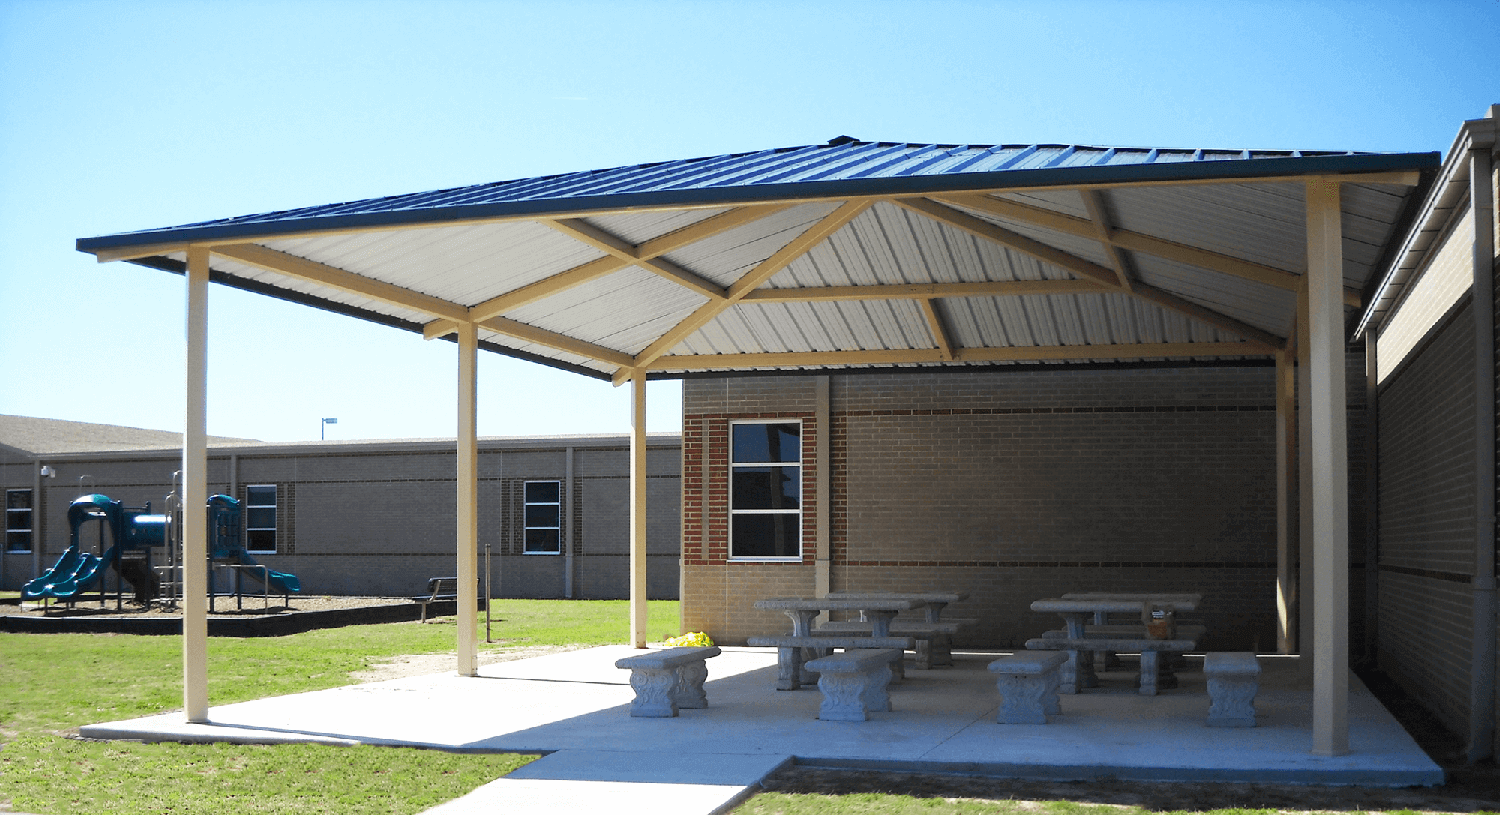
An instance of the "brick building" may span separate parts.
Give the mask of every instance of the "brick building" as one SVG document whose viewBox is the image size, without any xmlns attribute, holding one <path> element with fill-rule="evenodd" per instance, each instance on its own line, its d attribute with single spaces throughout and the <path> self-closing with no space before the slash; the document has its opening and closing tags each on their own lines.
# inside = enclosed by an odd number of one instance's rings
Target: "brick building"
<svg viewBox="0 0 1500 815">
<path fill-rule="evenodd" d="M 1275 369 L 1264 366 L 995 370 L 963 374 L 923 372 L 690 380 L 684 384 L 684 625 L 731 643 L 782 625 L 779 612 L 755 611 L 754 599 L 833 591 L 956 590 L 971 595 L 950 614 L 979 620 L 956 643 L 985 648 L 1015 647 L 1057 622 L 1028 608 L 1031 601 L 1072 591 L 1196 591 L 1213 598 L 1205 612 L 1214 650 L 1276 650 Z M 743 549 L 752 535 L 731 498 L 731 478 L 741 478 L 730 436 L 775 426 L 800 436 L 800 538 L 792 545 L 770 554 Z"/>
<path fill-rule="evenodd" d="M 274 569 L 298 575 L 305 592 L 316 594 L 399 596 L 421 593 L 428 577 L 454 574 L 455 455 L 452 440 L 306 442 L 281 444 L 215 438 L 209 458 L 209 491 L 236 496 L 246 506 L 274 507 L 274 525 L 261 525 L 245 537 L 251 556 Z M 590 435 L 540 438 L 484 438 L 479 443 L 480 513 L 479 551 L 490 550 L 495 597 L 612 599 L 628 597 L 628 445 L 623 437 Z M 150 503 L 159 513 L 181 467 L 181 434 L 0 415 L 0 485 L 6 494 L 7 520 L 0 588 L 14 590 L 57 560 L 69 542 L 68 505 L 80 494 L 100 493 L 135 507 Z M 656 600 L 677 598 L 680 440 L 674 433 L 649 435 L 649 595 Z"/>
</svg>

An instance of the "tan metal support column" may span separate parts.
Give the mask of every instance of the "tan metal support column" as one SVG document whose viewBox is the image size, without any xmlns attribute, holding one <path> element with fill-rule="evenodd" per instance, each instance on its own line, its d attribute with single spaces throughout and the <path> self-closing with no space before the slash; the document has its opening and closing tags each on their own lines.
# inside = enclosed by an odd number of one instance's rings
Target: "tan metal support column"
<svg viewBox="0 0 1500 815">
<path fill-rule="evenodd" d="M 831 429 L 830 376 L 824 375 L 815 377 L 815 419 L 817 430 L 814 458 L 816 467 L 815 496 L 816 553 L 814 595 L 820 597 L 826 596 L 831 590 L 831 448 Z"/>
<path fill-rule="evenodd" d="M 207 311 L 210 254 L 207 248 L 194 246 L 187 251 L 187 297 L 185 387 L 185 414 L 182 469 L 183 547 L 183 622 L 184 710 L 188 723 L 206 723 L 208 719 L 207 658 Z"/>
<path fill-rule="evenodd" d="M 1277 652 L 1281 654 L 1296 653 L 1297 647 L 1295 616 L 1297 612 L 1297 597 L 1295 560 L 1297 539 L 1297 521 L 1294 515 L 1293 491 L 1297 488 L 1296 414 L 1295 391 L 1295 366 L 1291 353 L 1283 352 L 1276 355 L 1275 382 L 1276 427 L 1277 551 Z"/>
<path fill-rule="evenodd" d="M 1298 495 L 1296 524 L 1297 530 L 1294 569 L 1296 584 L 1296 652 L 1302 657 L 1299 667 L 1304 678 L 1310 680 L 1313 672 L 1313 655 L 1316 649 L 1316 634 L 1313 621 L 1313 585 L 1315 566 L 1312 556 L 1314 499 L 1311 456 L 1311 380 L 1308 290 L 1305 277 L 1298 294 L 1296 386 L 1297 448 L 1297 475 Z"/>
<path fill-rule="evenodd" d="M 1316 581 L 1312 598 L 1315 635 L 1313 709 L 1313 753 L 1320 755 L 1348 754 L 1348 521 L 1347 422 L 1340 183 L 1335 179 L 1317 178 L 1306 182 L 1308 253 L 1311 403 L 1311 450 L 1314 487 L 1312 556 Z"/>
<path fill-rule="evenodd" d="M 472 323 L 460 323 L 457 330 L 459 353 L 457 404 L 456 484 L 457 488 L 456 522 L 457 594 L 457 674 L 470 677 L 477 676 L 478 536 L 477 361 L 477 326 Z"/>
<path fill-rule="evenodd" d="M 648 615 L 647 594 L 647 474 L 646 399 L 646 370 L 641 368 L 632 369 L 632 428 L 630 448 L 630 471 L 631 493 L 630 526 L 630 632 L 632 645 L 637 648 L 646 648 Z"/>
</svg>

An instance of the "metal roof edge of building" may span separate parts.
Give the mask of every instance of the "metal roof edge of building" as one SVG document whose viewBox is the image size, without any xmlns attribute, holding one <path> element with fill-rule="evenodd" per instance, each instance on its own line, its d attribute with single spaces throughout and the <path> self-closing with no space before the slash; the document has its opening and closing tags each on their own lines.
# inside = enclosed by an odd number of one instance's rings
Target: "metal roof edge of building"
<svg viewBox="0 0 1500 815">
<path fill-rule="evenodd" d="M 166 243 L 204 242 L 359 229 L 508 217 L 528 217 L 597 211 L 694 206 L 727 206 L 762 202 L 1032 187 L 1209 180 L 1252 181 L 1259 177 L 1329 175 L 1423 170 L 1441 166 L 1440 152 L 1419 153 L 1349 154 L 1233 160 L 1211 160 L 1173 163 L 1067 167 L 913 176 L 902 176 L 680 189 L 386 211 L 177 227 L 76 239 L 76 249 L 85 253 Z"/>
<path fill-rule="evenodd" d="M 425 453 L 452 453 L 456 439 L 439 437 L 420 439 L 319 440 L 299 442 L 209 443 L 210 459 L 234 455 L 275 457 L 293 455 L 326 455 L 412 452 Z M 522 450 L 578 448 L 612 448 L 629 447 L 629 434 L 579 434 L 550 436 L 480 437 L 479 450 Z M 28 454 L 36 461 L 58 462 L 150 458 L 170 459 L 181 455 L 181 448 L 142 447 L 144 448 Z M 647 448 L 669 449 L 681 446 L 680 433 L 656 432 L 647 434 Z"/>
<path fill-rule="evenodd" d="M 1462 122 L 1447 153 L 1438 165 L 1423 172 L 1423 184 L 1400 224 L 1399 239 L 1391 243 L 1387 254 L 1375 268 L 1384 271 L 1373 278 L 1364 309 L 1359 315 L 1349 336 L 1356 341 L 1374 327 L 1382 324 L 1403 297 L 1407 281 L 1420 270 L 1407 266 L 1430 248 L 1419 239 L 1437 210 L 1453 204 L 1466 193 L 1470 181 L 1464 161 L 1481 127 L 1490 130 L 1488 147 L 1494 148 L 1500 128 L 1500 119 L 1487 117 Z M 1492 117 L 1500 106 L 1490 108 Z"/>
</svg>

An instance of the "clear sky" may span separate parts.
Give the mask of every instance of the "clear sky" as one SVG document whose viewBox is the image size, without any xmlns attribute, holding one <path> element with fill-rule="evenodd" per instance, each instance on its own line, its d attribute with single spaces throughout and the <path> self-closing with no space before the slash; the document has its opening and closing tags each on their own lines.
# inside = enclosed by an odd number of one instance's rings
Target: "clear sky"
<svg viewBox="0 0 1500 815">
<path fill-rule="evenodd" d="M 182 426 L 183 283 L 178 276 L 123 263 L 101 264 L 73 249 L 74 239 L 280 209 L 554 173 L 822 142 L 843 134 L 866 140 L 953 143 L 1071 143 L 1120 146 L 1446 151 L 1461 122 L 1500 102 L 1500 0 L 1393 2 L 755 2 L 335 2 L 0 0 L 0 413 L 167 429 Z M 330 439 L 453 436 L 456 346 L 215 285 L 210 300 L 210 433 L 275 441 L 317 439 L 325 416 Z M 627 432 L 628 389 L 492 354 L 481 354 L 479 430 L 484 435 Z M 680 387 L 651 383 L 650 430 L 678 430 Z"/>
</svg>

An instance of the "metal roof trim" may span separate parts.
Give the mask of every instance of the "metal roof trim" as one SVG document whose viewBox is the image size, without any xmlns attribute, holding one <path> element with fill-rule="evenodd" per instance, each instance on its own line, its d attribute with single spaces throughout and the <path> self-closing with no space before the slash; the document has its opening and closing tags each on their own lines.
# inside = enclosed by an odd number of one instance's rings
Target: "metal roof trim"
<svg viewBox="0 0 1500 815">
<path fill-rule="evenodd" d="M 532 217 L 636 209 L 749 204 L 780 200 L 785 201 L 1032 187 L 1209 180 L 1248 181 L 1266 177 L 1434 170 L 1442 164 L 1439 152 L 1424 153 L 1352 154 L 1232 160 L 1218 159 L 1172 163 L 1070 166 L 1034 169 L 880 177 L 676 189 L 355 213 L 178 227 L 77 239 L 76 250 L 87 253 L 159 244 L 283 237 L 289 235 L 513 217 Z"/>
</svg>

